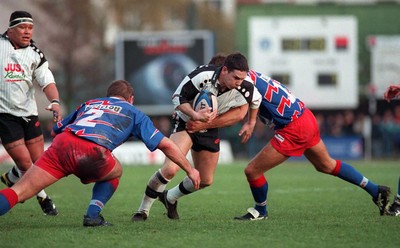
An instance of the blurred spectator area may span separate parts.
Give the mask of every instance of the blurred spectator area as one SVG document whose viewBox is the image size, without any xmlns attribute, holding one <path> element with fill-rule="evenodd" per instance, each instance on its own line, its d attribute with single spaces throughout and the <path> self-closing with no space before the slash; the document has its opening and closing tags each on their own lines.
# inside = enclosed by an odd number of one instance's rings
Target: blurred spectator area
<svg viewBox="0 0 400 248">
<path fill-rule="evenodd" d="M 384 101 L 378 101 L 376 113 L 369 113 L 368 107 L 362 107 L 358 109 L 324 110 L 312 110 L 319 124 L 322 139 L 344 139 L 350 137 L 361 137 L 363 146 L 362 149 L 367 158 L 374 159 L 392 159 L 400 157 L 400 101 L 392 101 L 390 104 Z M 264 126 L 261 122 L 257 122 L 253 135 L 246 146 L 240 143 L 238 133 L 242 124 L 237 124 L 231 127 L 222 129 L 221 132 L 222 139 L 228 139 L 231 143 L 233 152 L 237 158 L 250 158 L 256 154 L 267 142 L 273 135 L 273 131 Z"/>
<path fill-rule="evenodd" d="M 363 152 L 369 151 L 372 159 L 391 159 L 400 157 L 400 101 L 396 100 L 389 103 L 382 101 L 378 101 L 377 106 L 378 111 L 374 114 L 370 114 L 367 107 L 363 107 L 353 110 L 348 109 L 334 110 L 312 110 L 319 124 L 321 134 L 322 138 L 335 138 L 358 137 L 362 138 L 364 147 Z M 229 127 L 220 129 L 221 139 L 228 140 L 231 144 L 233 153 L 237 159 L 243 158 L 248 159 L 255 155 L 273 136 L 273 130 L 271 130 L 258 121 L 254 130 L 252 137 L 246 145 L 240 142 L 241 137 L 238 134 L 243 122 Z M 156 127 L 167 137 L 172 131 L 172 127 L 171 116 L 152 116 L 151 118 Z M 46 141 L 51 141 L 50 131 L 53 125 L 52 120 L 43 120 L 42 125 Z M 367 146 L 370 141 L 370 147 Z"/>
</svg>

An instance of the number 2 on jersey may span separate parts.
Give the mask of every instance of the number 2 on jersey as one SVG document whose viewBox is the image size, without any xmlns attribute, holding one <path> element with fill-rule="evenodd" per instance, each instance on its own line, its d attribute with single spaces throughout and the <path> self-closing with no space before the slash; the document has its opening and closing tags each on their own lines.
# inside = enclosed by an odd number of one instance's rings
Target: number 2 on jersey
<svg viewBox="0 0 400 248">
<path fill-rule="evenodd" d="M 77 121 L 76 125 L 89 127 L 93 127 L 97 124 L 96 123 L 95 119 L 100 117 L 102 116 L 104 112 L 103 110 L 95 109 L 91 109 L 84 113 L 87 114 L 91 114 L 88 116 L 83 118 L 78 121 Z"/>
</svg>

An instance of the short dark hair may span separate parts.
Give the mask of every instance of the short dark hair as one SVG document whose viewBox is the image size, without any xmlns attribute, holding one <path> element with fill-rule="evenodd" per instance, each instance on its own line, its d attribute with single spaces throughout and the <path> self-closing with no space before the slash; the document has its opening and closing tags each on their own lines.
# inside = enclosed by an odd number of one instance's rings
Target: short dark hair
<svg viewBox="0 0 400 248">
<path fill-rule="evenodd" d="M 249 71 L 249 67 L 248 64 L 247 59 L 245 56 L 238 52 L 236 52 L 228 55 L 225 60 L 223 66 L 226 66 L 229 72 L 234 70 L 245 71 Z"/>
<path fill-rule="evenodd" d="M 208 64 L 211 64 L 217 66 L 223 66 L 224 63 L 226 58 L 226 55 L 222 53 L 218 53 L 212 57 Z"/>
<path fill-rule="evenodd" d="M 107 97 L 118 96 L 122 97 L 126 100 L 129 100 L 130 97 L 133 96 L 134 92 L 134 90 L 132 86 L 128 81 L 122 80 L 114 80 L 110 85 L 107 90 Z"/>
</svg>

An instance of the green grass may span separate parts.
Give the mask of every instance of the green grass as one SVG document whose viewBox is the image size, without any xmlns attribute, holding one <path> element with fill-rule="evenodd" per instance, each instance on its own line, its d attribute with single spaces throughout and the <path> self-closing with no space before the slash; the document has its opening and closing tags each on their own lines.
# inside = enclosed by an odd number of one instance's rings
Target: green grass
<svg viewBox="0 0 400 248">
<path fill-rule="evenodd" d="M 270 218 L 266 221 L 248 222 L 233 221 L 234 216 L 244 214 L 247 208 L 254 204 L 243 171 L 245 162 L 231 165 L 220 165 L 217 169 L 213 186 L 181 199 L 178 208 L 181 218 L 178 222 L 170 220 L 164 215 L 163 205 L 157 201 L 153 206 L 149 220 L 141 223 L 132 223 L 130 219 L 133 212 L 138 209 L 147 181 L 159 166 L 139 166 L 125 167 L 123 176 L 117 191 L 104 209 L 102 215 L 115 226 L 99 228 L 83 228 L 82 222 L 91 194 L 92 185 L 83 185 L 73 176 L 61 180 L 47 189 L 61 213 L 56 217 L 43 216 L 35 199 L 19 204 L 7 214 L 0 217 L 0 247 L 15 247 L 176 247 L 317 247 L 397 247 L 400 243 L 400 218 L 379 216 L 377 207 L 373 204 L 369 195 L 361 189 L 334 177 L 316 172 L 311 165 L 305 162 L 289 162 L 274 169 L 268 173 L 269 189 L 268 201 Z M 392 192 L 396 193 L 400 166 L 398 162 L 360 162 L 352 163 L 361 172 L 372 181 L 392 187 Z M 167 188 L 174 186 L 185 175 L 181 172 Z M 0 171 L 8 169 L 3 166 Z"/>
</svg>

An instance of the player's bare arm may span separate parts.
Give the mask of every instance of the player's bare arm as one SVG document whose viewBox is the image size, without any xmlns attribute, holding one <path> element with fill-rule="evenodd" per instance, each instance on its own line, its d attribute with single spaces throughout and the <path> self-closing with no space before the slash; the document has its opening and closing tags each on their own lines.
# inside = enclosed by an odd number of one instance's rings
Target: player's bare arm
<svg viewBox="0 0 400 248">
<path fill-rule="evenodd" d="M 241 106 L 233 108 L 226 112 L 218 116 L 210 122 L 206 123 L 206 122 L 195 121 L 191 120 L 186 123 L 186 128 L 189 133 L 192 133 L 197 132 L 204 129 L 219 128 L 226 127 L 230 126 L 242 120 L 245 116 L 248 110 L 248 104 L 246 104 Z"/>
<path fill-rule="evenodd" d="M 53 117 L 54 122 L 56 122 L 62 119 L 62 115 L 60 105 L 60 99 L 58 91 L 56 86 L 55 83 L 49 83 L 43 90 L 43 91 L 50 102 L 50 105 L 45 109 L 53 112 Z"/>
<path fill-rule="evenodd" d="M 252 109 L 250 108 L 247 122 L 244 124 L 239 132 L 239 136 L 243 137 L 242 138 L 241 141 L 242 143 L 246 143 L 250 138 L 254 130 L 255 125 L 257 120 L 258 110 L 258 108 L 254 109 Z"/>
<path fill-rule="evenodd" d="M 179 148 L 173 141 L 166 137 L 164 137 L 159 144 L 158 147 L 169 159 L 175 163 L 185 171 L 193 183 L 194 187 L 199 190 L 200 182 L 200 175 L 198 171 L 194 168 L 191 165 Z"/>
</svg>

